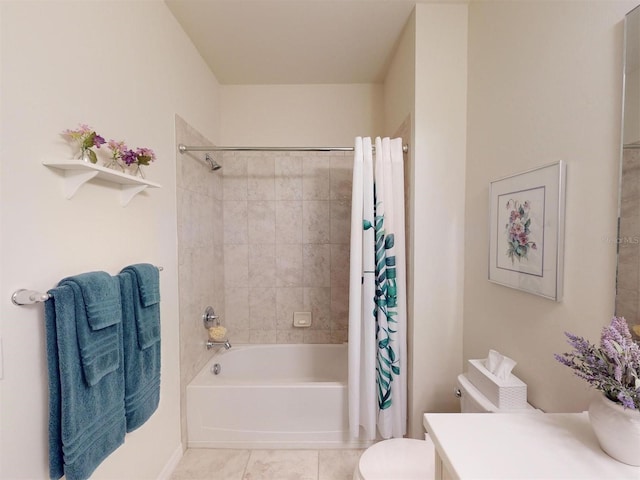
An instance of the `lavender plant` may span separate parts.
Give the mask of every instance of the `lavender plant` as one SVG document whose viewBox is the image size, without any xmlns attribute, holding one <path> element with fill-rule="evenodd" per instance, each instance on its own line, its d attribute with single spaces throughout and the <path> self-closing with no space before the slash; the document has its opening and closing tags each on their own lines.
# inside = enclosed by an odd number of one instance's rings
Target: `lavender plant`
<svg viewBox="0 0 640 480">
<path fill-rule="evenodd" d="M 575 375 L 585 380 L 611 400 L 627 408 L 640 411 L 640 346 L 632 339 L 626 320 L 622 317 L 613 317 L 611 324 L 602 329 L 600 346 L 595 345 L 581 337 L 565 332 L 568 342 L 573 348 L 574 352 L 559 354 L 553 354 L 556 360 L 572 369 Z"/>
</svg>

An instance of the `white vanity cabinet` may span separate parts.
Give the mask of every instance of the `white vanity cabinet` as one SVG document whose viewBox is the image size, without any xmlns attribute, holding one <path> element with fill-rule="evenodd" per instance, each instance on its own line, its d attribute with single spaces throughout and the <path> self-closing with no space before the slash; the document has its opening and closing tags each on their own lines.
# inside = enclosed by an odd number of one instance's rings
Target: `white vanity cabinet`
<svg viewBox="0 0 640 480">
<path fill-rule="evenodd" d="M 584 412 L 575 414 L 515 413 L 480 413 L 424 414 L 423 423 L 435 446 L 435 479 L 441 479 L 580 479 L 640 479 L 640 468 L 627 465 L 612 459 L 601 449 L 589 423 L 588 414 Z"/>
</svg>

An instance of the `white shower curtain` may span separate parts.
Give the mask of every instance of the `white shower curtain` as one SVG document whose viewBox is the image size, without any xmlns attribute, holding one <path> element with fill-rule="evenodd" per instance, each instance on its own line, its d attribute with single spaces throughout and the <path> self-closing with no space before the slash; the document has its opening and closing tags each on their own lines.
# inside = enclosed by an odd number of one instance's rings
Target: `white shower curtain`
<svg viewBox="0 0 640 480">
<path fill-rule="evenodd" d="M 406 432 L 406 281 L 404 215 L 404 176 L 402 139 L 376 138 L 375 168 L 372 156 L 371 139 L 356 137 L 354 151 L 351 234 L 349 313 L 349 412 L 350 432 L 353 437 L 360 437 L 360 426 L 364 431 L 364 439 L 376 439 L 376 427 L 381 438 L 402 437 Z"/>
</svg>

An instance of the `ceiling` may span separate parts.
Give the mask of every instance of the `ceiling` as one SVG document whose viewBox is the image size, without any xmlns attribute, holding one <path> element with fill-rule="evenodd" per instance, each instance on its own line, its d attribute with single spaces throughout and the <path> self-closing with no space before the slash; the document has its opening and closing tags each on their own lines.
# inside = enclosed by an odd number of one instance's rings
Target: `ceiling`
<svg viewBox="0 0 640 480">
<path fill-rule="evenodd" d="M 417 1 L 391 0 L 165 0 L 166 4 L 192 41 L 221 84 L 308 84 L 381 83 L 401 33 Z"/>
</svg>

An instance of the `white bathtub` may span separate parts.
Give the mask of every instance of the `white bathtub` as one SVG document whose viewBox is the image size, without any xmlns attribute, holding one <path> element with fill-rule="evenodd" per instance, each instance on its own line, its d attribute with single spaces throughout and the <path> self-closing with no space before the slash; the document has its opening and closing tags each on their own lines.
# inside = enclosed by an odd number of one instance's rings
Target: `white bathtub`
<svg viewBox="0 0 640 480">
<path fill-rule="evenodd" d="M 275 345 L 240 345 L 215 356 L 187 387 L 188 448 L 363 448 L 370 444 L 349 439 L 347 393 L 347 346 L 324 344 L 279 344 Z M 219 364 L 220 372 L 217 376 L 212 372 L 214 364 Z"/>
</svg>

